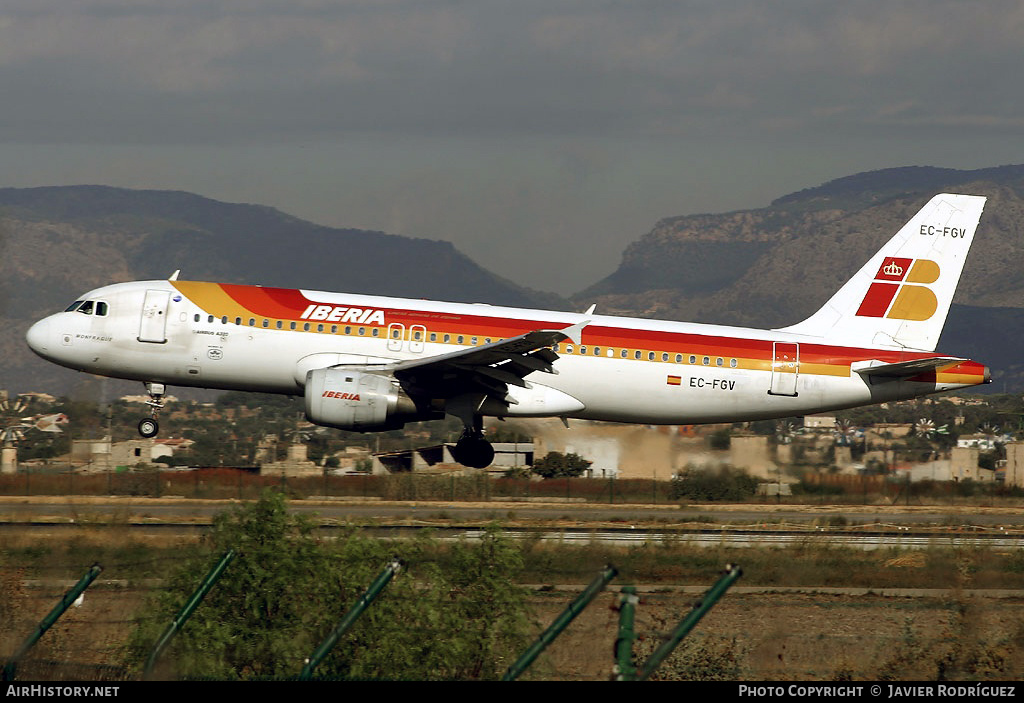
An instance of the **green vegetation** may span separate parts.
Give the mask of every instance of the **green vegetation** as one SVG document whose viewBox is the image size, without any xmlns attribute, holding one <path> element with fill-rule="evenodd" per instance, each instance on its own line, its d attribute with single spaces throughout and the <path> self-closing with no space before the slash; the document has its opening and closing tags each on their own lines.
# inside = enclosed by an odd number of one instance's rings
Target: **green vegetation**
<svg viewBox="0 0 1024 703">
<path fill-rule="evenodd" d="M 409 571 L 398 576 L 316 671 L 319 676 L 356 678 L 431 679 L 495 679 L 525 642 L 529 624 L 524 591 L 515 583 L 522 566 L 520 551 L 494 527 L 486 530 L 479 544 L 459 543 L 450 548 L 444 570 L 425 556 L 437 546 L 423 538 L 397 545 L 367 537 L 352 528 L 336 540 L 321 543 L 307 519 L 288 513 L 282 495 L 268 491 L 259 501 L 219 515 L 202 551 L 170 576 L 167 587 L 159 592 L 133 637 L 129 660 L 141 664 L 158 634 L 185 602 L 219 554 L 233 548 L 239 555 L 172 645 L 167 655 L 180 676 L 226 679 L 296 676 L 309 656 L 398 550 L 407 561 Z"/>
<path fill-rule="evenodd" d="M 542 458 L 535 461 L 532 467 L 532 472 L 546 479 L 579 477 L 583 475 L 593 463 L 574 453 L 549 452 Z"/>
<path fill-rule="evenodd" d="M 747 500 L 756 493 L 759 482 L 742 470 L 724 466 L 717 469 L 699 469 L 689 468 L 682 474 L 672 479 L 672 486 L 670 494 L 673 499 L 685 499 L 699 501 L 740 501 Z"/>
</svg>

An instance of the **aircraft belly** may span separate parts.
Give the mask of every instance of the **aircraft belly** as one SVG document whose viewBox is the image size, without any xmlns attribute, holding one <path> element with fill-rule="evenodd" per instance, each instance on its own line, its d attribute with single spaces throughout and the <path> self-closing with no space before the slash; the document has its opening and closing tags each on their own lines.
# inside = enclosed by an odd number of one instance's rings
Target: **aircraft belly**
<svg viewBox="0 0 1024 703">
<path fill-rule="evenodd" d="M 585 405 L 585 409 L 569 416 L 592 420 L 652 424 L 686 424 L 731 421 L 738 417 L 761 419 L 790 416 L 855 406 L 873 401 L 871 392 L 859 378 L 841 378 L 801 374 L 795 396 L 770 395 L 771 373 L 762 371 L 612 360 L 575 360 L 576 364 L 562 366 L 554 386 L 577 398 Z M 890 388 L 886 395 L 901 396 L 906 394 Z M 590 365 L 598 365 L 601 369 L 586 369 Z"/>
</svg>

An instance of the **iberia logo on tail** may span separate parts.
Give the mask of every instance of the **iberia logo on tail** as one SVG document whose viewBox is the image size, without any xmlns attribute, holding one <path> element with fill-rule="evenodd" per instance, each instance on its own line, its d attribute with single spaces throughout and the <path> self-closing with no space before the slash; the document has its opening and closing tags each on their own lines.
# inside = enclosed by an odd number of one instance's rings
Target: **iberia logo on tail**
<svg viewBox="0 0 1024 703">
<path fill-rule="evenodd" d="M 927 285 L 935 282 L 941 273 L 938 264 L 930 260 L 893 257 L 885 257 L 856 314 L 858 316 L 921 321 L 929 319 L 937 310 L 937 300 L 935 294 Z"/>
</svg>

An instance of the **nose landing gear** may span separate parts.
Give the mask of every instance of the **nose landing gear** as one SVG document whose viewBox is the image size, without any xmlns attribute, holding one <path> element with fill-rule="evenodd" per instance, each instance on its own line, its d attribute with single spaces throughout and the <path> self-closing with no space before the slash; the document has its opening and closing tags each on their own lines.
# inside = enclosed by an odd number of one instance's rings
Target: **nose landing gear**
<svg viewBox="0 0 1024 703">
<path fill-rule="evenodd" d="M 138 424 L 138 432 L 144 438 L 151 438 L 156 436 L 159 431 L 159 424 L 156 418 L 159 411 L 164 407 L 163 398 L 165 391 L 165 387 L 163 383 L 145 382 L 145 387 L 149 398 L 145 403 L 151 407 L 150 417 L 142 418 Z"/>
</svg>

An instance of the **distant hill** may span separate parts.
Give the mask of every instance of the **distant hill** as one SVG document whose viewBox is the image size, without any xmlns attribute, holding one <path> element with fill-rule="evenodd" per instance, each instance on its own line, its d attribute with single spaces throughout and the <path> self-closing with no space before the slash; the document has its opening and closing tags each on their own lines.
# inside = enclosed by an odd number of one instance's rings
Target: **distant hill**
<svg viewBox="0 0 1024 703">
<path fill-rule="evenodd" d="M 265 206 L 225 203 L 182 192 L 135 190 L 95 186 L 0 189 L 0 312 L 6 333 L 0 339 L 0 387 L 65 392 L 73 372 L 63 372 L 33 356 L 25 347 L 23 335 L 31 321 L 63 308 L 81 292 L 113 282 L 167 277 L 176 269 L 182 269 L 182 278 L 387 295 L 546 308 L 566 308 L 566 302 L 557 295 L 528 290 L 485 270 L 448 243 L 353 229 L 338 229 L 316 225 Z"/>
<path fill-rule="evenodd" d="M 853 175 L 782 197 L 763 209 L 665 218 L 625 250 L 620 267 L 610 276 L 573 297 L 578 306 L 597 302 L 599 310 L 660 318 L 774 328 L 798 322 L 816 310 L 935 193 L 947 191 L 989 196 L 955 301 L 958 305 L 990 310 L 988 314 L 952 314 L 939 348 L 965 355 L 963 348 L 944 346 L 955 336 L 971 342 L 978 359 L 992 365 L 1008 389 L 1024 388 L 1024 372 L 994 362 L 990 350 L 1001 357 L 1020 359 L 1024 354 L 1024 332 L 1018 324 L 1007 324 L 1012 310 L 1024 309 L 1024 166 L 1005 166 L 971 171 L 922 167 L 896 168 Z"/>
</svg>

